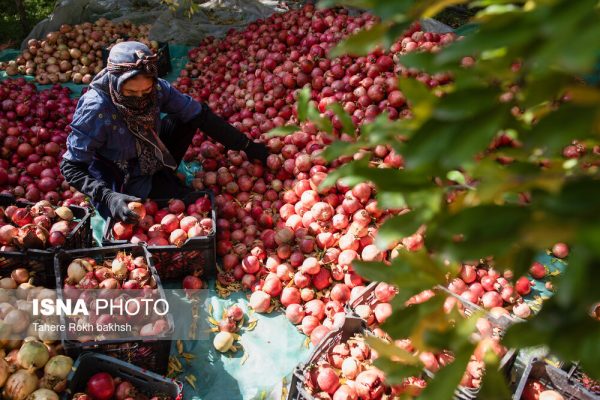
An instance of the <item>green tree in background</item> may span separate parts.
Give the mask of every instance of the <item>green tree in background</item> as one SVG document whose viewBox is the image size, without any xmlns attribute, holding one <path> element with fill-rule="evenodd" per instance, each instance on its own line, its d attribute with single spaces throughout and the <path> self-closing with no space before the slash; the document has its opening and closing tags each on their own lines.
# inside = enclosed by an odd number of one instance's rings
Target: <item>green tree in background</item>
<svg viewBox="0 0 600 400">
<path fill-rule="evenodd" d="M 52 12 L 56 1 L 52 0 L 0 0 L 0 44 L 10 41 L 16 42 L 14 46 L 19 47 L 21 40 L 25 38 L 36 23 L 45 18 Z"/>
<path fill-rule="evenodd" d="M 405 169 L 379 169 L 366 158 L 345 164 L 329 175 L 326 185 L 343 178 L 350 185 L 369 180 L 377 186 L 378 205 L 383 208 L 409 207 L 411 212 L 390 219 L 380 228 L 376 243 L 387 250 L 425 224 L 425 249 L 417 252 L 402 251 L 390 264 L 356 262 L 354 267 L 364 278 L 396 284 L 401 291 L 393 301 L 394 312 L 383 327 L 393 338 L 411 338 L 420 350 L 451 349 L 457 357 L 451 367 L 441 369 L 420 396 L 427 400 L 451 399 L 475 346 L 469 339 L 475 319 L 464 320 L 442 312 L 444 298 L 440 294 L 420 305 L 405 306 L 406 299 L 437 284 L 444 284 L 448 274 L 457 274 L 462 262 L 492 257 L 499 268 L 512 268 L 517 277 L 526 273 L 535 256 L 558 242 L 569 242 L 571 249 L 567 270 L 555 281 L 556 293 L 534 318 L 510 328 L 502 341 L 505 346 L 519 349 L 543 344 L 564 360 L 578 360 L 590 375 L 600 378 L 600 324 L 589 316 L 590 307 L 600 299 L 596 286 L 600 280 L 600 186 L 599 174 L 600 90 L 584 82 L 595 69 L 600 53 L 600 13 L 598 0 L 540 0 L 518 1 L 496 0 L 321 0 L 319 7 L 348 6 L 365 9 L 381 18 L 381 23 L 348 38 L 331 51 L 330 57 L 345 54 L 363 55 L 379 46 L 389 47 L 410 24 L 421 18 L 435 16 L 449 5 L 466 4 L 476 9 L 476 30 L 436 53 L 412 53 L 400 57 L 400 63 L 432 73 L 451 72 L 454 82 L 437 89 L 438 96 L 415 80 L 401 79 L 399 85 L 412 107 L 413 119 L 390 121 L 385 115 L 362 127 L 354 143 L 336 142 L 324 152 L 329 160 L 353 154 L 360 149 L 386 143 L 405 158 Z M 398 383 L 422 368 L 419 360 L 391 345 L 374 343 L 380 357 L 375 363 L 387 373 L 390 383 Z M 490 355 L 481 399 L 509 398 L 509 392 L 495 368 L 499 361 Z M 298 120 L 314 120 L 320 128 L 331 132 L 331 123 L 320 116 L 306 89 L 298 95 Z M 355 126 L 340 106 L 331 107 L 344 123 L 344 132 L 354 136 Z M 490 143 L 503 134 L 519 146 L 489 149 Z M 576 139 L 576 156 L 563 157 L 563 149 Z M 279 133 L 291 132 L 296 127 L 285 127 Z"/>
</svg>

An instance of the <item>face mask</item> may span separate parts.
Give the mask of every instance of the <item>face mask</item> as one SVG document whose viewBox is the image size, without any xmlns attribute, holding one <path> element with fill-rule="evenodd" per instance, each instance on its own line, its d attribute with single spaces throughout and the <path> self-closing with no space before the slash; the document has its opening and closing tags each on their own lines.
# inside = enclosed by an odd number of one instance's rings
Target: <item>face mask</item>
<svg viewBox="0 0 600 400">
<path fill-rule="evenodd" d="M 148 109 L 153 102 L 155 94 L 154 90 L 149 93 L 139 97 L 135 96 L 120 96 L 120 101 L 121 105 L 127 108 L 137 111 L 143 111 Z"/>
</svg>

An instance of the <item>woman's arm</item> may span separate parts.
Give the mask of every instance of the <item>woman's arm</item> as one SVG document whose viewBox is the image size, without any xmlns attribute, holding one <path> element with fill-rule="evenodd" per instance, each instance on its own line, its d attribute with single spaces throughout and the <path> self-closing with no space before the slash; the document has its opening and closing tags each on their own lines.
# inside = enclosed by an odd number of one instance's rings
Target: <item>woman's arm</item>
<svg viewBox="0 0 600 400">
<path fill-rule="evenodd" d="M 69 184 L 88 196 L 96 204 L 105 204 L 110 211 L 112 216 L 121 220 L 133 222 L 137 219 L 137 215 L 128 209 L 126 202 L 140 200 L 134 197 L 114 192 L 106 186 L 105 182 L 92 176 L 89 171 L 89 166 L 93 159 L 96 151 L 106 144 L 102 125 L 95 123 L 98 113 L 102 111 L 100 104 L 96 99 L 84 99 L 85 95 L 79 102 L 71 126 L 71 132 L 67 139 L 67 149 L 60 164 L 61 172 Z"/>
<path fill-rule="evenodd" d="M 194 128 L 199 129 L 216 141 L 224 145 L 226 149 L 235 150 L 244 150 L 250 159 L 257 159 L 265 163 L 269 152 L 263 144 L 253 142 L 244 134 L 231 125 L 225 120 L 214 113 L 206 104 L 197 102 L 188 95 L 183 94 L 173 87 L 166 81 L 159 79 L 159 87 L 163 94 L 161 110 L 182 121 L 182 122 L 191 124 Z"/>
</svg>

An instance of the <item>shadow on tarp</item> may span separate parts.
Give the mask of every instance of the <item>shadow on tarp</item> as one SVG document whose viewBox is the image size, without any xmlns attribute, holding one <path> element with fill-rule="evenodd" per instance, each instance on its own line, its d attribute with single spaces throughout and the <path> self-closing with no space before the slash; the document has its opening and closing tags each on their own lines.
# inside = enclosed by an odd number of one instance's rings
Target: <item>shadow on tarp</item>
<svg viewBox="0 0 600 400">
<path fill-rule="evenodd" d="M 178 77 L 180 72 L 185 66 L 188 61 L 188 51 L 193 47 L 189 46 L 169 44 L 170 57 L 172 68 L 170 72 L 162 78 L 170 82 L 174 82 Z M 21 51 L 17 49 L 7 49 L 0 52 L 0 62 L 5 62 L 16 59 L 21 53 Z M 76 98 L 81 96 L 83 89 L 88 85 L 80 84 L 76 84 L 72 82 L 68 82 L 64 83 L 61 83 L 61 86 L 71 88 L 71 97 Z M 8 76 L 5 71 L 0 71 L 0 80 L 23 77 L 28 81 L 36 83 L 33 76 L 20 75 Z M 42 85 L 36 84 L 38 90 L 50 89 L 53 85 Z"/>
<path fill-rule="evenodd" d="M 210 293 L 204 305 L 202 315 L 208 318 L 209 305 L 212 306 L 213 319 L 220 320 L 225 309 L 237 303 L 246 313 L 246 321 L 257 319 L 256 328 L 250 331 L 242 331 L 240 341 L 242 348 L 238 352 L 223 354 L 216 351 L 212 345 L 213 333 L 208 340 L 184 341 L 184 351 L 192 354 L 196 357 L 187 364 L 182 361 L 185 371 L 177 378 L 184 382 L 185 399 L 203 400 L 240 399 L 247 400 L 261 397 L 263 393 L 268 394 L 274 387 L 281 386 L 281 382 L 293 369 L 297 364 L 307 358 L 309 351 L 304 345 L 306 338 L 287 319 L 280 311 L 265 315 L 256 313 L 249 313 L 248 302 L 245 292 L 234 293 L 227 299 L 219 298 L 215 290 L 214 282 L 210 282 L 209 287 Z M 196 391 L 184 379 L 189 373 L 197 377 Z M 180 282 L 165 282 L 165 288 L 179 288 Z M 176 346 L 173 344 L 171 355 L 177 354 Z"/>
</svg>

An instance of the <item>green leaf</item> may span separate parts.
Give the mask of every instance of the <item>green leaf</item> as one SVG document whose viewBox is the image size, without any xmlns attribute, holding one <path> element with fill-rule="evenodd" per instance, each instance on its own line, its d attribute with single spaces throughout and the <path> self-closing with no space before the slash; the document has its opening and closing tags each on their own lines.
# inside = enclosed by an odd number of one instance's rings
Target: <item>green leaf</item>
<svg viewBox="0 0 600 400">
<path fill-rule="evenodd" d="M 558 196 L 542 196 L 539 201 L 534 199 L 535 203 L 539 205 L 545 211 L 559 217 L 578 218 L 583 221 L 593 219 L 597 220 L 600 212 L 600 202 L 597 201 L 600 195 L 600 180 L 589 178 L 582 178 L 572 180 L 566 183 Z"/>
<path fill-rule="evenodd" d="M 442 11 L 446 8 L 451 6 L 468 2 L 468 0 L 438 0 L 432 2 L 422 13 L 423 18 L 433 17 Z"/>
<path fill-rule="evenodd" d="M 405 250 L 400 250 L 398 256 L 392 261 L 391 265 L 379 262 L 354 261 L 352 265 L 359 275 L 371 281 L 384 281 L 394 285 L 401 289 L 415 289 L 417 293 L 445 282 L 445 275 L 449 269 L 434 259 L 425 251 L 412 252 Z"/>
<path fill-rule="evenodd" d="M 307 85 L 299 91 L 297 98 L 297 107 L 298 121 L 302 122 L 306 121 L 308 114 L 309 102 L 311 98 L 311 91 L 309 86 Z"/>
<path fill-rule="evenodd" d="M 528 223 L 530 215 L 530 210 L 524 207 L 512 206 L 483 205 L 464 209 L 456 214 L 443 217 L 436 221 L 436 229 L 428 233 L 427 242 L 428 248 L 444 251 L 460 260 L 484 258 L 489 255 L 501 255 L 507 252 L 518 237 L 518 233 L 522 226 Z M 462 239 L 457 240 L 460 234 Z"/>
<path fill-rule="evenodd" d="M 432 379 L 424 390 L 419 398 L 425 400 L 450 400 L 454 397 L 454 392 L 460 382 L 475 346 L 471 344 L 466 344 L 455 353 L 455 359 L 453 363 L 437 372 L 434 379 Z"/>
<path fill-rule="evenodd" d="M 442 308 L 444 300 L 443 296 L 436 296 L 423 303 L 404 308 L 404 300 L 401 295 L 403 292 L 401 291 L 392 301 L 393 314 L 386 320 L 382 327 L 391 337 L 398 338 L 409 338 L 419 325 L 419 324 L 431 318 L 437 319 L 440 312 L 443 314 Z"/>
<path fill-rule="evenodd" d="M 286 136 L 301 130 L 299 126 L 293 125 L 287 125 L 285 126 L 280 126 L 273 129 L 269 131 L 266 135 L 269 137 L 282 136 Z"/>
<path fill-rule="evenodd" d="M 364 123 L 360 126 L 360 138 L 368 141 L 371 145 L 384 144 L 388 144 L 391 142 L 393 146 L 400 136 L 410 134 L 410 128 L 411 122 L 407 120 L 399 120 L 393 121 L 389 120 L 388 114 L 385 112 L 376 117 L 372 122 Z"/>
<path fill-rule="evenodd" d="M 404 237 L 412 235 L 424 222 L 418 213 L 410 212 L 405 214 L 387 219 L 379 229 L 376 237 L 375 242 L 380 249 L 387 249 L 394 243 Z"/>
<path fill-rule="evenodd" d="M 356 128 L 351 118 L 348 114 L 339 103 L 332 103 L 327 106 L 328 109 L 332 110 L 339 119 L 342 124 L 342 132 L 343 132 L 351 136 L 356 136 Z"/>
<path fill-rule="evenodd" d="M 469 88 L 451 93 L 444 97 L 444 99 L 438 103 L 432 115 L 440 121 L 456 121 L 470 119 L 497 106 L 499 94 L 497 90 L 489 88 Z"/>
<path fill-rule="evenodd" d="M 546 150 L 551 155 L 561 152 L 563 147 L 569 144 L 574 139 L 585 140 L 583 139 L 594 137 L 594 124 L 598 117 L 597 108 L 592 106 L 583 106 L 571 104 L 565 104 L 555 111 L 544 117 L 527 132 L 523 137 L 523 141 L 528 148 L 532 148 L 539 147 Z"/>
<path fill-rule="evenodd" d="M 498 400 L 508 400 L 512 398 L 506 380 L 501 371 L 499 371 L 499 364 L 496 359 L 496 362 L 490 363 L 486 363 L 486 368 L 482 387 L 478 397 L 483 399 Z"/>
<path fill-rule="evenodd" d="M 396 192 L 396 193 L 383 192 L 379 191 L 376 195 L 377 202 L 379 207 L 383 209 L 403 209 L 407 207 L 407 203 L 405 197 L 401 194 Z"/>
<path fill-rule="evenodd" d="M 363 147 L 360 143 L 351 143 L 337 140 L 333 142 L 327 146 L 321 154 L 327 161 L 332 161 L 340 157 L 345 156 L 353 155 L 354 154 Z"/>
<path fill-rule="evenodd" d="M 387 24 L 379 23 L 367 30 L 362 30 L 341 41 L 329 52 L 329 57 L 333 58 L 348 54 L 348 55 L 359 56 L 366 55 L 378 46 L 383 46 L 385 36 L 390 26 Z"/>
<path fill-rule="evenodd" d="M 373 0 L 320 0 L 316 6 L 320 9 L 325 9 L 340 6 L 344 6 L 365 9 L 369 9 L 374 7 L 377 2 Z"/>
<path fill-rule="evenodd" d="M 376 337 L 367 337 L 366 342 L 377 352 L 378 356 L 388 358 L 395 358 L 396 362 L 413 365 L 420 364 L 420 361 L 418 357 L 407 351 L 400 348 L 394 344 L 384 341 Z"/>
<path fill-rule="evenodd" d="M 379 191 L 388 192 L 394 192 L 413 191 L 426 189 L 430 189 L 435 187 L 427 176 L 419 172 L 401 170 L 389 168 L 373 168 L 369 166 L 369 161 L 364 159 L 356 160 L 344 165 L 329 173 L 328 176 L 322 184 L 323 189 L 334 185 L 338 179 L 343 179 L 348 182 L 352 186 L 361 182 L 370 181 L 376 185 Z"/>
<path fill-rule="evenodd" d="M 463 185 L 467 185 L 465 177 L 463 173 L 457 170 L 451 170 L 453 171 L 449 171 L 446 175 L 447 179 L 448 179 L 457 183 L 458 184 Z"/>
<path fill-rule="evenodd" d="M 416 120 L 420 121 L 429 117 L 432 113 L 434 109 L 434 105 L 440 100 L 423 84 L 415 79 L 401 79 L 399 82 L 399 87 L 403 94 L 404 94 L 411 105 L 411 109 Z"/>
<path fill-rule="evenodd" d="M 392 361 L 385 357 L 379 357 L 374 361 L 374 365 L 385 373 L 387 383 L 391 385 L 402 384 L 406 378 L 415 376 L 418 377 L 422 375 L 422 366 L 408 365 Z"/>
<path fill-rule="evenodd" d="M 333 127 L 331 122 L 328 118 L 322 117 L 316 107 L 312 103 L 308 105 L 307 114 L 307 119 L 311 121 L 316 125 L 318 129 L 324 131 L 328 133 L 332 133 Z"/>
</svg>

